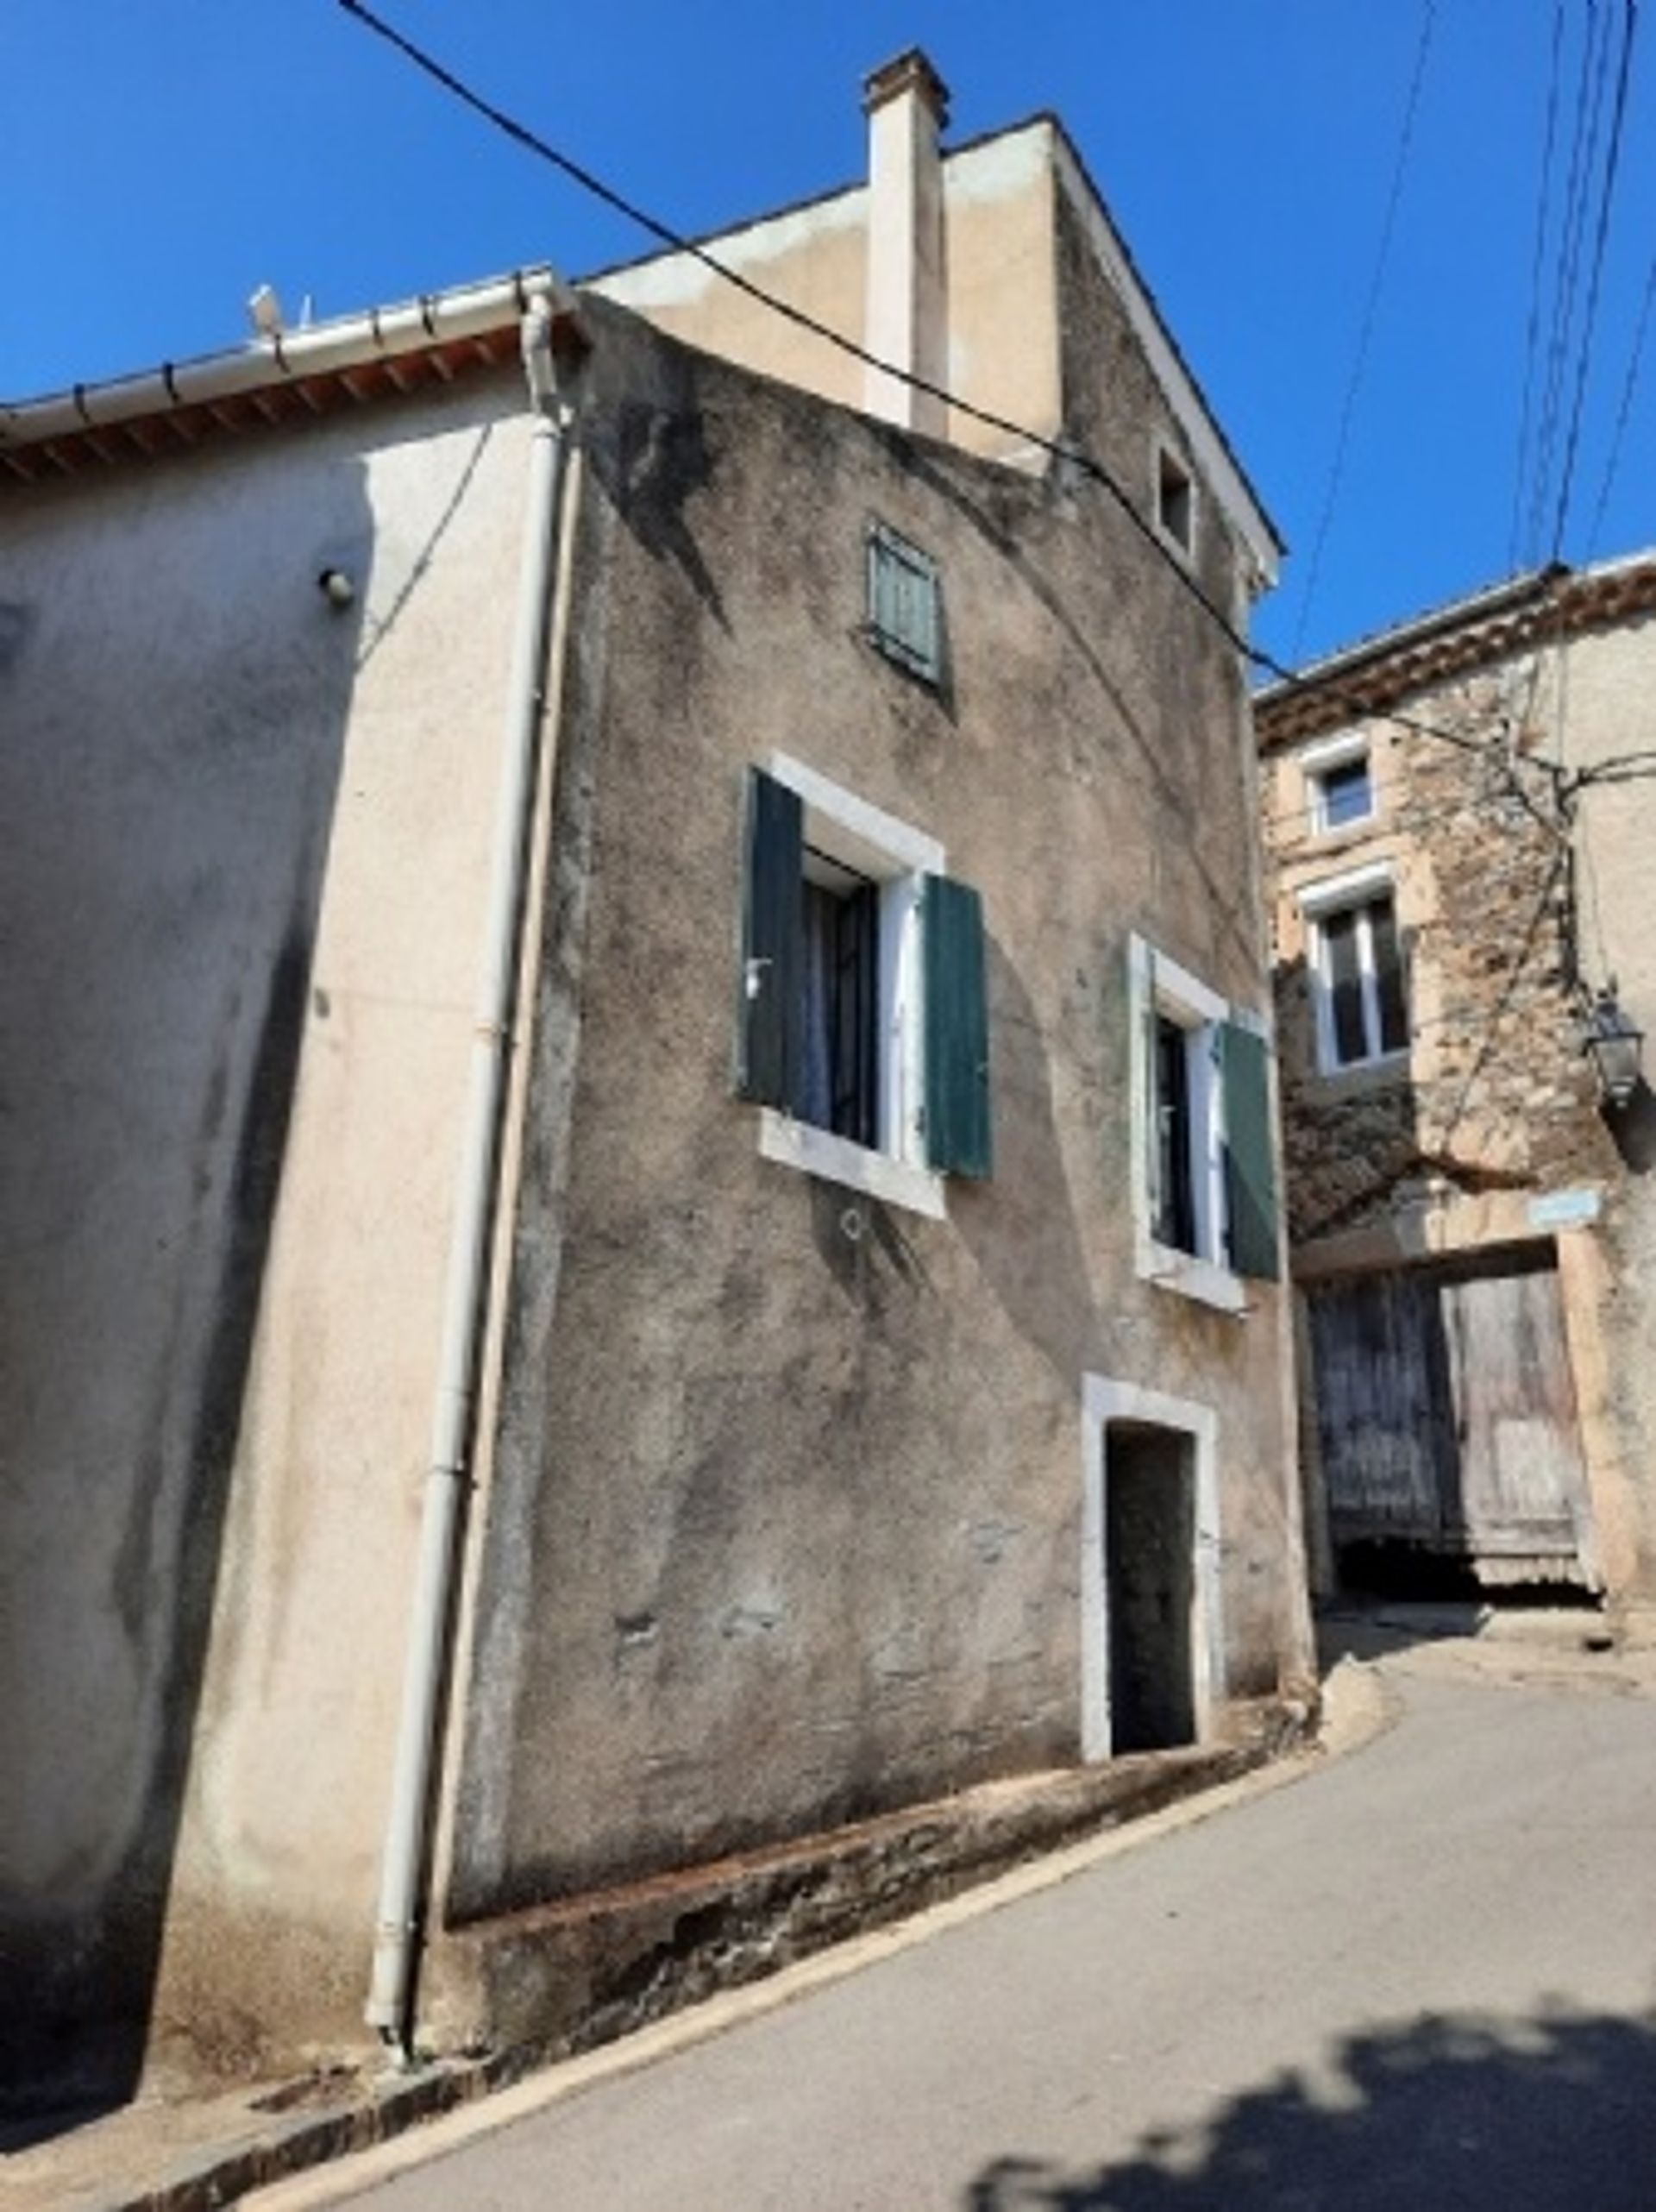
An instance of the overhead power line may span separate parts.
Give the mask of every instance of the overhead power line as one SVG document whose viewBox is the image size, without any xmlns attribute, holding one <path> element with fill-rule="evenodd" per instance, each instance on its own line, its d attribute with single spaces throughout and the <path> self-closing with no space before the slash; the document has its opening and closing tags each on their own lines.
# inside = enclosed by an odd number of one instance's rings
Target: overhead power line
<svg viewBox="0 0 1656 2212">
<path fill-rule="evenodd" d="M 1622 35 L 1609 144 L 1595 234 L 1591 268 L 1565 459 L 1561 474 L 1550 554 L 1552 560 L 1559 559 L 1568 519 L 1589 368 L 1591 358 L 1605 252 L 1615 197 L 1637 23 L 1637 0 L 1624 0 Z"/>
<path fill-rule="evenodd" d="M 1532 564 L 1539 562 L 1547 537 L 1559 432 L 1575 332 L 1584 240 L 1591 198 L 1591 181 L 1597 167 L 1597 141 L 1612 34 L 1599 0 L 1587 0 L 1587 16 L 1574 98 L 1575 117 L 1555 257 L 1543 393 L 1537 427 L 1525 550 Z"/>
<path fill-rule="evenodd" d="M 770 292 L 633 201 L 479 91 L 361 0 L 338 0 L 338 5 L 460 103 L 531 155 L 551 167 L 674 252 L 682 253 L 758 304 L 850 357 L 1050 457 L 1094 481 L 1107 493 L 1161 563 L 1246 663 L 1295 690 L 1317 689 L 1365 716 L 1374 711 L 1358 692 L 1323 679 L 1302 677 L 1245 636 L 1154 530 L 1130 494 L 1098 458 L 1073 444 L 1053 438 L 961 396 L 946 386 L 880 357 L 848 336 Z M 1392 709 L 1383 709 L 1388 721 L 1414 734 L 1479 756 L 1491 751 L 1490 743 Z"/>
<path fill-rule="evenodd" d="M 1521 402 L 1509 545 L 1509 568 L 1516 571 L 1521 561 L 1523 493 L 1529 459 L 1531 415 L 1540 347 L 1541 299 L 1545 286 L 1546 252 L 1560 85 L 1565 0 L 1555 0 L 1543 150 L 1537 204 L 1525 355 L 1525 374 Z"/>
<path fill-rule="evenodd" d="M 1343 475 L 1358 397 L 1367 364 L 1412 145 L 1415 121 L 1435 20 L 1435 0 L 1425 0 L 1416 53 L 1406 99 L 1398 149 L 1382 225 L 1380 240 L 1352 368 L 1339 417 L 1328 481 L 1314 536 L 1289 657 L 1297 659 L 1320 581 L 1323 555 Z"/>
<path fill-rule="evenodd" d="M 1615 480 L 1641 369 L 1643 353 L 1656 300 L 1656 254 L 1653 254 L 1647 276 L 1627 370 L 1600 488 L 1586 537 L 1585 557 L 1590 561 L 1598 544 L 1599 533 Z"/>
</svg>

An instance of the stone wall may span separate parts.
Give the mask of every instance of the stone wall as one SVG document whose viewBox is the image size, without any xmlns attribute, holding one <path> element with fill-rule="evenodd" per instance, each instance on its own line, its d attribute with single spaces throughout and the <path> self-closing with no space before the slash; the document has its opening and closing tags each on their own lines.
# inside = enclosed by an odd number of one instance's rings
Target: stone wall
<svg viewBox="0 0 1656 2212">
<path fill-rule="evenodd" d="M 1316 833 L 1297 751 L 1276 752 L 1265 764 L 1267 851 L 1275 877 L 1273 963 L 1282 1052 L 1283 1112 L 1291 1235 L 1296 1246 L 1368 1225 L 1398 1206 L 1453 1196 L 1551 1189 L 1603 1178 L 1616 1157 L 1597 1109 L 1595 1078 L 1579 1047 L 1577 896 L 1568 810 L 1553 771 L 1510 738 L 1517 671 L 1465 677 L 1404 707 L 1409 720 L 1445 733 L 1433 737 L 1383 716 L 1352 726 L 1368 741 L 1378 799 L 1373 820 L 1347 833 Z M 1391 866 L 1408 979 L 1411 1042 L 1407 1059 L 1327 1075 L 1317 1068 L 1307 934 L 1298 898 L 1308 888 L 1376 861 Z"/>
</svg>

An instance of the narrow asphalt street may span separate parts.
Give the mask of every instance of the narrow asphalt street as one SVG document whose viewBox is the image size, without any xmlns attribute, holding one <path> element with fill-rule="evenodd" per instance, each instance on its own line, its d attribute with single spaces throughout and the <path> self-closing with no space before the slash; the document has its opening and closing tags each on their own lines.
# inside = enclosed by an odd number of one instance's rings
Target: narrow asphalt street
<svg viewBox="0 0 1656 2212">
<path fill-rule="evenodd" d="M 1387 1660 L 1380 1673 L 1396 1723 L 1360 1749 L 1187 1826 L 1133 1843 L 1063 1882 L 988 1910 L 657 2062 L 561 2096 L 502 2127 L 484 2113 L 395 2148 L 418 2165 L 381 2180 L 372 2165 L 337 2168 L 270 2201 L 348 2203 L 380 2212 L 1180 2212 L 1180 2208 L 1593 2209 L 1656 2207 L 1656 1700 L 1615 1675 L 1514 1668 L 1502 1679 L 1419 1647 Z"/>
</svg>

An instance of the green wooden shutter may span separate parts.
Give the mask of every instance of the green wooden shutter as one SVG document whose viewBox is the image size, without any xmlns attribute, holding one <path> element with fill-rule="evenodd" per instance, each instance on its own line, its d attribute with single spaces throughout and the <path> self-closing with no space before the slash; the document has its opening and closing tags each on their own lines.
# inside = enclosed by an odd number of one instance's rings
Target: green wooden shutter
<svg viewBox="0 0 1656 2212">
<path fill-rule="evenodd" d="M 1270 1098 L 1268 1046 L 1255 1033 L 1234 1022 L 1226 1022 L 1220 1031 L 1225 1110 L 1226 1183 L 1231 1264 L 1237 1273 L 1258 1279 L 1277 1279 L 1282 1273 Z"/>
<path fill-rule="evenodd" d="M 925 1001 L 924 1030 L 926 1154 L 932 1168 L 974 1178 L 988 1178 L 993 1170 L 984 936 L 981 900 L 975 889 L 945 877 L 925 876 L 921 917 Z"/>
<path fill-rule="evenodd" d="M 1154 954 L 1145 953 L 1142 999 L 1134 1007 L 1137 1031 L 1136 1043 L 1142 1078 L 1142 1091 L 1138 1102 L 1143 1163 L 1145 1217 L 1149 1234 L 1154 1238 L 1160 1226 L 1164 1210 L 1162 1183 L 1162 1122 L 1157 1046 L 1158 1036 Z"/>
<path fill-rule="evenodd" d="M 749 774 L 738 1020 L 737 1091 L 744 1098 L 787 1110 L 794 1106 L 803 958 L 802 864 L 803 805 L 797 794 L 755 768 Z"/>
</svg>

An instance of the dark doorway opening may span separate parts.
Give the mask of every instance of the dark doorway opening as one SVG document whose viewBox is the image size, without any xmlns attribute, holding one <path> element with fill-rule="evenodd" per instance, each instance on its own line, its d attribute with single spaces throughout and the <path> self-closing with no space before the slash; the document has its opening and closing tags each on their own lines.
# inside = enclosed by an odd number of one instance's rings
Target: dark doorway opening
<svg viewBox="0 0 1656 2212">
<path fill-rule="evenodd" d="M 1193 1439 L 1182 1431 L 1138 1422 L 1111 1422 L 1105 1431 L 1105 1538 L 1112 1751 L 1117 1753 L 1189 1745 L 1196 1737 L 1193 1653 L 1195 1495 Z"/>
</svg>

